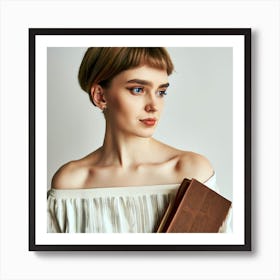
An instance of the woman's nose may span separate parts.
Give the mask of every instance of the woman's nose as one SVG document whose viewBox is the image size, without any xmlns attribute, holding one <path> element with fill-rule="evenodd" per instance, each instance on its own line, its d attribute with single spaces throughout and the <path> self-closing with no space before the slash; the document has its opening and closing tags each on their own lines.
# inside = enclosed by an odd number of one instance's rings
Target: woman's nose
<svg viewBox="0 0 280 280">
<path fill-rule="evenodd" d="M 148 96 L 146 101 L 145 110 L 148 112 L 155 112 L 157 111 L 156 98 L 156 97 L 151 94 L 148 95 L 150 96 Z"/>
<path fill-rule="evenodd" d="M 145 111 L 148 112 L 156 112 L 157 110 L 155 105 L 153 104 L 147 104 L 145 107 Z"/>
</svg>

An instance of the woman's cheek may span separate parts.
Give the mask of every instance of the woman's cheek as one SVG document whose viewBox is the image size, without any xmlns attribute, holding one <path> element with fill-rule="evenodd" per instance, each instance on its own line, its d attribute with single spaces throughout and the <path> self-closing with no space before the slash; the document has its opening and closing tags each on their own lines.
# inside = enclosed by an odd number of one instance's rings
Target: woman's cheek
<svg viewBox="0 0 280 280">
<path fill-rule="evenodd" d="M 122 100 L 119 100 L 118 105 L 118 106 L 122 111 L 130 113 L 136 113 L 143 108 L 143 102 L 141 98 L 139 97 L 131 96 L 127 98 Z"/>
</svg>

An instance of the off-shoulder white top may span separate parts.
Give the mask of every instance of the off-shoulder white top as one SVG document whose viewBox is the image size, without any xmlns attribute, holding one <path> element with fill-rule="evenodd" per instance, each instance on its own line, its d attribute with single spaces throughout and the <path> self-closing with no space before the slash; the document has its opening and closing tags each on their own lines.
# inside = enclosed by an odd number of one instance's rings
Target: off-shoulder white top
<svg viewBox="0 0 280 280">
<path fill-rule="evenodd" d="M 171 184 L 167 185 L 137 186 L 80 189 L 56 189 L 52 188 L 48 192 L 47 204 L 48 218 L 47 232 L 54 233 L 147 233 L 156 232 L 158 226 L 170 201 L 175 194 L 180 184 Z M 218 192 L 215 172 L 212 177 L 203 184 Z"/>
</svg>

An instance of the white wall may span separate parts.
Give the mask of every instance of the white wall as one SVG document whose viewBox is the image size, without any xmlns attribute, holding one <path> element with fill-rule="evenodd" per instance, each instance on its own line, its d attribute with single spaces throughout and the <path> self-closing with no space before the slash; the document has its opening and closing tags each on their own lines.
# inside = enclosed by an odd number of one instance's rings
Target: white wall
<svg viewBox="0 0 280 280">
<path fill-rule="evenodd" d="M 183 150 L 191 150 L 203 154 L 209 158 L 213 165 L 217 174 L 218 183 L 222 193 L 229 198 L 232 199 L 232 48 L 215 48 L 211 47 L 197 48 L 167 48 L 175 66 L 175 72 L 171 75 L 169 80 L 171 85 L 168 91 L 164 113 L 155 134 L 155 138 Z M 80 89 L 77 78 L 78 68 L 86 48 L 57 48 L 49 47 L 48 52 L 48 180 L 48 187 L 54 173 L 59 166 L 68 161 L 79 158 L 91 152 L 102 144 L 104 132 L 104 118 L 99 109 L 93 106 L 90 102 L 87 94 Z"/>
</svg>

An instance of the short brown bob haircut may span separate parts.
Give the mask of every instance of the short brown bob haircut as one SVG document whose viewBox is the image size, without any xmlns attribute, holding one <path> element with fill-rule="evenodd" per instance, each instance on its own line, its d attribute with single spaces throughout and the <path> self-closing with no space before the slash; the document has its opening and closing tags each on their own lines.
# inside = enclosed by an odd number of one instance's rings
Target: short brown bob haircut
<svg viewBox="0 0 280 280">
<path fill-rule="evenodd" d="M 162 70 L 166 70 L 168 75 L 172 74 L 174 67 L 171 59 L 166 49 L 161 47 L 140 48 L 138 47 L 89 47 L 87 50 L 82 60 L 79 70 L 78 76 L 80 87 L 90 95 L 91 88 L 93 84 L 98 84 L 105 88 L 109 86 L 112 79 L 121 72 L 130 69 L 140 66 L 145 65 Z"/>
</svg>

